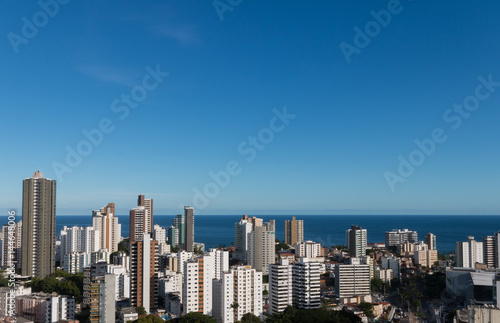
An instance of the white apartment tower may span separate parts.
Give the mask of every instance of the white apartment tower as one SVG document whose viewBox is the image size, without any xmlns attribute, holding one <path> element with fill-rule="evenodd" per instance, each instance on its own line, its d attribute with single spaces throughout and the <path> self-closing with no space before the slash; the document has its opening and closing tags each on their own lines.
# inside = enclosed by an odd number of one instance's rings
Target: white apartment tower
<svg viewBox="0 0 500 323">
<path fill-rule="evenodd" d="M 262 273 L 248 266 L 235 266 L 228 272 L 223 273 L 220 280 L 213 280 L 213 297 L 214 301 L 213 314 L 217 321 L 223 323 L 232 323 L 241 320 L 242 316 L 247 313 L 252 313 L 258 317 L 262 316 L 263 307 L 262 296 Z"/>
<path fill-rule="evenodd" d="M 298 258 L 313 258 L 320 257 L 321 251 L 321 245 L 320 243 L 316 243 L 312 241 L 304 241 L 299 243 L 295 244 L 295 257 Z"/>
<path fill-rule="evenodd" d="M 457 242 L 456 245 L 455 256 L 456 254 L 456 263 L 457 267 L 474 268 L 476 263 L 484 263 L 483 252 L 483 242 L 475 241 L 473 236 L 469 236 L 467 242 Z"/>
<path fill-rule="evenodd" d="M 166 241 L 166 237 L 167 231 L 165 227 L 161 227 L 160 225 L 156 224 L 153 228 L 153 240 L 158 241 L 159 249 L 159 253 L 160 255 L 171 252 L 170 251 L 170 246 L 167 245 Z"/>
<path fill-rule="evenodd" d="M 351 228 L 346 231 L 346 243 L 349 249 L 350 257 L 361 257 L 366 255 L 367 237 L 367 230 L 355 225 L 352 225 Z"/>
<path fill-rule="evenodd" d="M 65 255 L 69 253 L 79 252 L 91 253 L 100 250 L 100 232 L 92 227 L 86 227 L 74 226 L 70 228 L 65 226 L 64 226 L 60 233 L 60 237 L 61 245 L 60 250 L 61 262 L 61 266 L 65 265 L 64 263 Z"/>
<path fill-rule="evenodd" d="M 212 248 L 208 253 L 212 258 L 214 271 L 215 279 L 221 279 L 221 277 L 222 273 L 227 272 L 229 269 L 229 251 L 226 251 Z"/>
<path fill-rule="evenodd" d="M 416 231 L 411 231 L 407 229 L 394 229 L 391 231 L 385 232 L 385 243 L 386 247 L 396 246 L 402 244 L 403 244 L 408 241 L 412 243 L 414 243 L 418 242 L 418 232 Z"/>
<path fill-rule="evenodd" d="M 280 313 L 284 311 L 286 307 L 293 304 L 292 268 L 288 259 L 281 258 L 279 264 L 270 264 L 269 275 L 269 310 L 270 314 Z"/>
<path fill-rule="evenodd" d="M 320 282 L 321 264 L 313 259 L 301 258 L 299 262 L 292 265 L 293 302 L 294 306 L 301 309 L 312 309 L 319 308 L 320 304 Z"/>
<path fill-rule="evenodd" d="M 115 203 L 108 203 L 108 205 L 92 212 L 92 225 L 95 231 L 99 231 L 99 236 L 100 242 L 98 250 L 101 249 L 107 249 L 110 253 L 118 251 L 118 244 L 121 239 L 121 224 L 118 223 L 118 219 L 115 215 Z"/>
<path fill-rule="evenodd" d="M 340 299 L 341 303 L 353 302 L 358 303 L 364 301 L 370 301 L 370 266 L 362 264 L 355 258 L 351 258 L 351 264 L 337 264 L 335 270 L 335 290 Z"/>
<path fill-rule="evenodd" d="M 200 312 L 207 315 L 212 315 L 212 281 L 215 277 L 215 272 L 213 256 L 208 254 L 206 254 L 197 258 L 191 259 L 184 263 L 184 275 L 183 294 L 184 314 L 187 314 L 191 312 Z"/>
<path fill-rule="evenodd" d="M 236 223 L 235 224 L 235 258 L 239 260 L 240 262 L 245 263 L 247 262 L 247 255 L 249 248 L 249 234 L 252 232 L 253 224 L 243 219 Z"/>
</svg>

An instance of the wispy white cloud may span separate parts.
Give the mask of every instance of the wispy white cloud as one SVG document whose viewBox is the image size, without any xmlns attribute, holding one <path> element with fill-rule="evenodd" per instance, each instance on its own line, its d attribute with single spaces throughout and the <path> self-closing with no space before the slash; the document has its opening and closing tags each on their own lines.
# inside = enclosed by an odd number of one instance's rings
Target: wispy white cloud
<svg viewBox="0 0 500 323">
<path fill-rule="evenodd" d="M 137 85 L 138 79 L 140 81 L 141 73 L 129 70 L 122 69 L 109 66 L 97 65 L 90 66 L 83 66 L 76 69 L 83 74 L 97 79 L 102 82 L 116 84 L 125 86 L 130 87 Z"/>
<path fill-rule="evenodd" d="M 156 32 L 160 35 L 177 41 L 183 44 L 195 44 L 200 43 L 200 39 L 196 31 L 194 26 L 190 25 L 168 25 L 170 26 L 164 25 L 157 25 L 152 28 Z"/>
</svg>

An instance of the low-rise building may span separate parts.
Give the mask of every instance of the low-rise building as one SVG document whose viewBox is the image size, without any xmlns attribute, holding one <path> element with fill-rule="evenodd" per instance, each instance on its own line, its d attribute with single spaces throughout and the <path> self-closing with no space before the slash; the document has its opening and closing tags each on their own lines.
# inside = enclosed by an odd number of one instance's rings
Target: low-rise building
<svg viewBox="0 0 500 323">
<path fill-rule="evenodd" d="M 121 308 L 118 312 L 118 318 L 116 322 L 119 323 L 125 323 L 130 321 L 134 321 L 138 319 L 138 314 L 135 307 L 126 307 L 125 308 Z"/>
<path fill-rule="evenodd" d="M 42 293 L 33 293 L 29 295 L 16 296 L 15 300 L 16 308 L 16 316 L 31 320 L 35 323 L 48 323 L 57 322 L 60 320 L 73 320 L 75 315 L 75 299 L 71 296 L 59 295 L 55 293 L 50 294 Z"/>
</svg>

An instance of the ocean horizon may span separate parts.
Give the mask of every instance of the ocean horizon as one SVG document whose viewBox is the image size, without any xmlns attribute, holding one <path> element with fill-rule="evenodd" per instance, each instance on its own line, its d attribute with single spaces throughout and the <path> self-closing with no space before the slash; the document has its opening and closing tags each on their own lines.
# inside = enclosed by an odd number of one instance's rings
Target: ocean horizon
<svg viewBox="0 0 500 323">
<path fill-rule="evenodd" d="M 284 221 L 290 219 L 294 216 L 299 220 L 304 220 L 304 239 L 318 242 L 325 246 L 340 245 L 345 245 L 345 232 L 352 225 L 358 225 L 367 230 L 367 239 L 369 243 L 385 242 L 385 232 L 394 229 L 407 229 L 417 231 L 419 240 L 424 240 L 426 234 L 430 232 L 437 236 L 437 248 L 439 252 L 449 252 L 454 250 L 456 241 L 465 241 L 468 236 L 473 236 L 479 241 L 485 236 L 492 235 L 500 230 L 500 216 L 488 215 L 385 215 L 256 215 L 266 221 L 274 218 L 276 222 L 276 239 L 284 240 Z M 230 246 L 234 241 L 234 224 L 239 221 L 242 215 L 195 215 L 195 242 L 204 243 L 206 249 L 223 245 Z M 71 227 L 76 225 L 85 226 L 92 225 L 92 215 L 56 215 L 56 235 L 60 235 L 60 230 L 65 226 Z M 171 225 L 175 215 L 154 215 L 154 223 L 167 228 Z M 118 215 L 123 237 L 129 237 L 129 215 Z M 6 225 L 7 221 L 5 217 L 2 222 Z"/>
</svg>

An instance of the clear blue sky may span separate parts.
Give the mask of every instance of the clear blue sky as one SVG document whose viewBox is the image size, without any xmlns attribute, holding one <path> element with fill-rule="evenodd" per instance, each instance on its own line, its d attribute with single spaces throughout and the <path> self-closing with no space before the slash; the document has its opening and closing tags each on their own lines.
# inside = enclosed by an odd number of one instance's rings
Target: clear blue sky
<svg viewBox="0 0 500 323">
<path fill-rule="evenodd" d="M 177 214 L 181 205 L 193 205 L 193 188 L 203 189 L 212 180 L 208 173 L 222 171 L 230 160 L 238 161 L 240 172 L 196 213 L 202 214 L 499 214 L 498 183 L 500 179 L 500 87 L 496 87 L 459 126 L 442 118 L 446 111 L 475 93 L 480 75 L 500 82 L 500 4 L 496 1 L 402 1 L 386 27 L 373 31 L 370 43 L 346 59 L 339 44 L 354 46 L 355 27 L 373 26 L 371 12 L 387 9 L 389 1 L 244 1 L 224 14 L 222 22 L 211 1 L 88 2 L 71 0 L 45 21 L 38 2 L 6 0 L 1 13 L 0 71 L 1 151 L 0 212 L 13 208 L 21 210 L 22 180 L 40 169 L 48 178 L 59 179 L 53 164 L 66 162 L 66 145 L 75 148 L 85 138 L 81 131 L 97 128 L 101 119 L 111 119 L 114 129 L 75 167 L 58 181 L 57 214 L 87 214 L 108 202 L 115 202 L 120 214 L 126 214 L 141 193 L 154 198 L 156 214 Z M 447 137 L 404 182 L 395 183 L 392 191 L 384 175 L 388 171 L 398 176 L 399 155 L 407 158 L 417 147 L 413 141 L 430 138 L 434 128 L 442 128 Z M 142 83 L 147 67 L 157 68 L 170 74 L 126 117 L 111 110 L 112 102 Z M 282 111 L 285 106 L 289 114 L 297 115 L 249 162 L 238 150 L 238 146 L 270 125 L 275 109 Z M 38 33 L 22 26 L 37 19 Z"/>
</svg>

